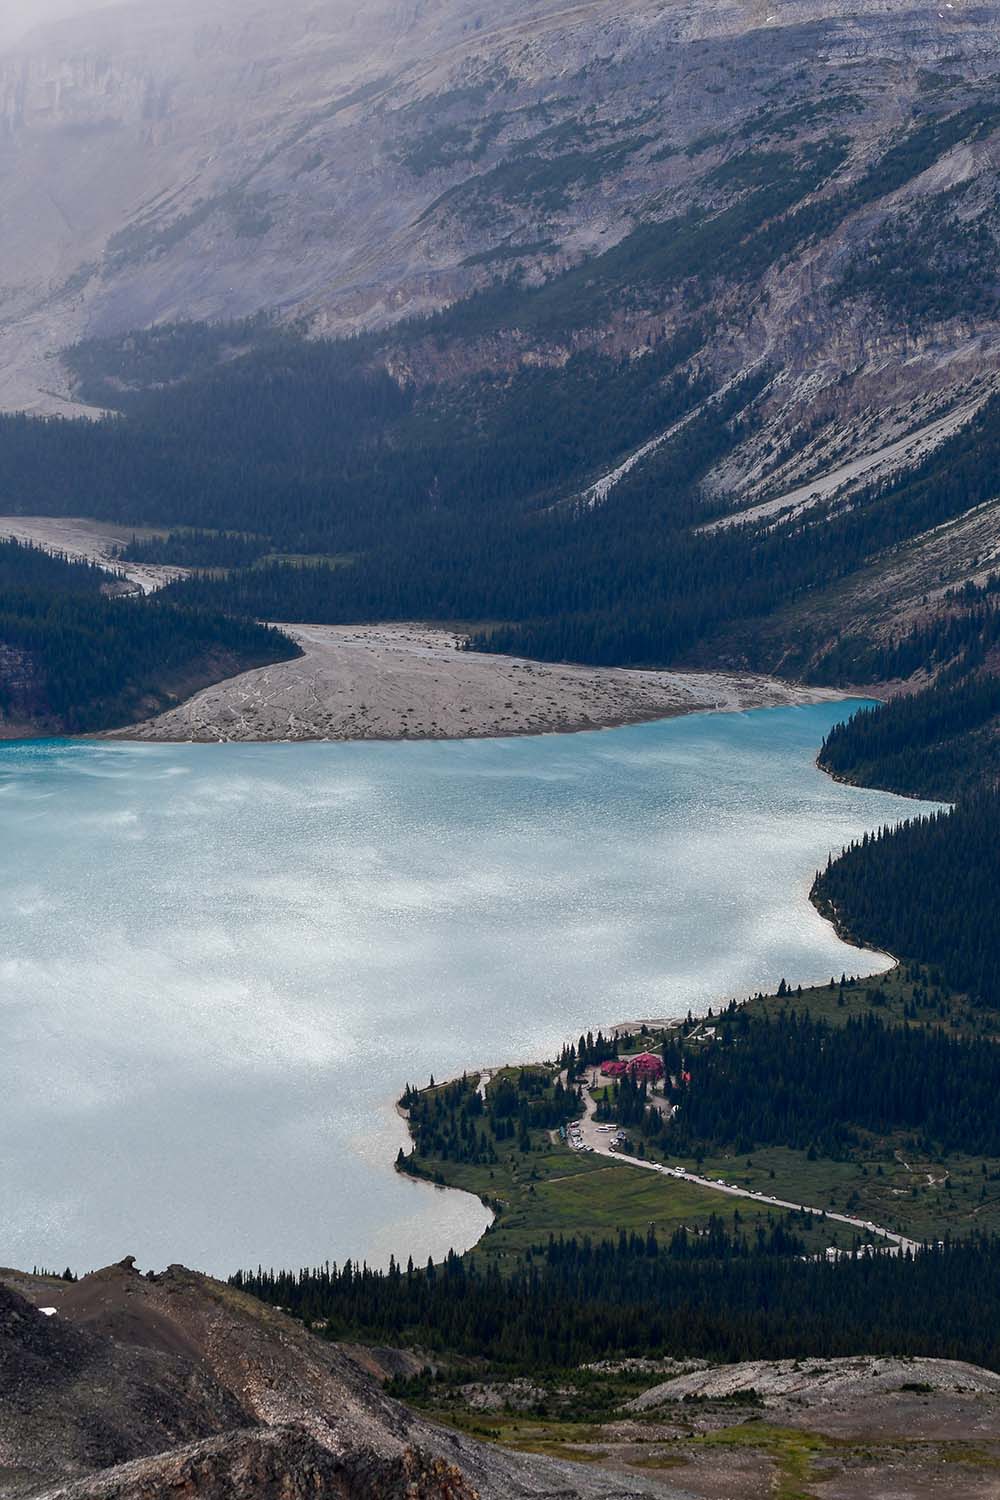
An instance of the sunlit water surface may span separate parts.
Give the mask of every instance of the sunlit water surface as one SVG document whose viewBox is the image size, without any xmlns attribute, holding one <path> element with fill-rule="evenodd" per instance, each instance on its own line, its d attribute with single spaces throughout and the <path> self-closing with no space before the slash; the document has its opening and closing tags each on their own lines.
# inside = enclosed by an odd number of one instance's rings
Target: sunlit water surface
<svg viewBox="0 0 1000 1500">
<path fill-rule="evenodd" d="M 813 870 L 853 835 L 916 811 L 900 798 L 835 785 L 812 764 L 823 734 L 850 706 L 825 706 L 691 717 L 603 733 L 456 743 L 160 747 L 48 742 L 0 748 L 0 1264 L 85 1269 L 133 1253 L 144 1267 L 181 1261 L 224 1274 L 246 1263 L 297 1265 L 352 1256 L 385 1263 L 391 1251 L 420 1260 L 473 1242 L 488 1218 L 476 1199 L 405 1181 L 391 1170 L 404 1131 L 391 1106 L 404 1085 L 483 1064 L 543 1057 L 587 1027 L 639 1016 L 673 1016 L 758 987 L 882 969 L 888 961 L 846 948 L 805 899 Z"/>
</svg>

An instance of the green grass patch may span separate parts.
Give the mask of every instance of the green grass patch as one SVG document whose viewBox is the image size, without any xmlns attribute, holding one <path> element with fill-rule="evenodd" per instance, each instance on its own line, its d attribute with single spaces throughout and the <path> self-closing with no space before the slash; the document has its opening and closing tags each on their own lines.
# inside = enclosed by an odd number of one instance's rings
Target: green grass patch
<svg viewBox="0 0 1000 1500">
<path fill-rule="evenodd" d="M 781 995 L 757 996 L 746 1003 L 750 1013 L 774 1016 L 783 1011 L 799 1011 L 831 1025 L 843 1025 L 850 1019 L 874 1013 L 886 1023 L 938 1027 L 951 1035 L 968 1037 L 987 1036 L 1000 1040 L 1000 1013 L 973 1004 L 966 995 L 950 990 L 931 967 L 901 962 L 886 973 L 865 979 L 849 979 L 841 986 L 840 976 L 832 976 L 832 982 Z"/>
<path fill-rule="evenodd" d="M 588 1235 L 595 1240 L 616 1240 L 622 1229 L 645 1234 L 651 1225 L 661 1242 L 682 1226 L 697 1229 L 720 1217 L 730 1229 L 752 1235 L 758 1226 L 783 1217 L 783 1211 L 747 1200 L 735 1200 L 692 1184 L 666 1178 L 619 1161 L 577 1152 L 536 1136 L 531 1153 L 503 1152 L 498 1163 L 487 1167 L 432 1158 L 414 1158 L 422 1174 L 444 1185 L 473 1193 L 493 1206 L 497 1218 L 472 1252 L 476 1255 L 506 1259 L 547 1241 L 549 1235 Z M 795 1228 L 816 1253 L 829 1245 L 850 1245 L 852 1232 L 807 1216 Z"/>
<path fill-rule="evenodd" d="M 641 1470 L 663 1471 L 690 1466 L 690 1459 L 684 1456 L 669 1454 L 655 1454 L 638 1459 L 631 1459 L 627 1461 L 628 1467 Z"/>
<path fill-rule="evenodd" d="M 319 568 L 323 567 L 334 570 L 353 566 L 357 560 L 355 555 L 347 554 L 309 554 L 287 553 L 271 553 L 255 562 L 253 568 L 262 568 L 275 563 L 304 568 Z"/>
<path fill-rule="evenodd" d="M 815 1500 L 814 1491 L 808 1487 L 813 1480 L 813 1458 L 828 1453 L 836 1447 L 832 1440 L 797 1428 L 785 1428 L 762 1423 L 752 1423 L 723 1429 L 697 1437 L 693 1442 L 698 1446 L 709 1448 L 747 1448 L 763 1452 L 772 1460 L 776 1469 L 775 1484 L 772 1493 L 778 1500 Z"/>
</svg>

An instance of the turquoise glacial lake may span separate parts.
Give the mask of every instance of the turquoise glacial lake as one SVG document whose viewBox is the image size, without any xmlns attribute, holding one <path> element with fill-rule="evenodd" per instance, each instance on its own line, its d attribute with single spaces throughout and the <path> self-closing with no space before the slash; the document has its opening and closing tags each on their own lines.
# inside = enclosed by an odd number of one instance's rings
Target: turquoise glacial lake
<svg viewBox="0 0 1000 1500">
<path fill-rule="evenodd" d="M 400 1179 L 391 1165 L 405 1134 L 392 1104 L 405 1085 L 484 1065 L 544 1057 L 587 1028 L 638 1017 L 670 1017 L 770 985 L 881 971 L 889 960 L 844 946 L 806 899 L 813 871 L 852 837 L 920 810 L 912 801 L 837 785 L 813 766 L 823 733 L 854 704 L 692 716 L 606 732 L 507 740 L 395 744 L 139 746 L 68 741 L 8 744 L 0 753 L 0 1264 L 86 1270 L 133 1253 L 144 1269 L 179 1261 L 221 1274 L 246 1265 L 438 1255 L 473 1243 L 488 1219 L 478 1200 Z"/>
</svg>

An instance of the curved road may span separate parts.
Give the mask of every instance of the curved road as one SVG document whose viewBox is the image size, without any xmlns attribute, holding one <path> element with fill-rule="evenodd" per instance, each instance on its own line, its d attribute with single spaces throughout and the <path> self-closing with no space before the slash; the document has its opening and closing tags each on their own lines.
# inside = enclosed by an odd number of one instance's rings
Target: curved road
<svg viewBox="0 0 1000 1500">
<path fill-rule="evenodd" d="M 596 1104 L 589 1087 L 584 1086 L 585 1117 L 577 1123 L 583 1143 L 599 1154 L 613 1161 L 684 1181 L 731 1197 L 748 1199 L 767 1206 L 804 1212 L 852 1227 L 872 1239 L 881 1238 L 900 1253 L 921 1251 L 921 1243 L 889 1229 L 840 1213 L 770 1196 L 753 1190 L 719 1182 L 676 1167 L 611 1151 L 611 1132 L 601 1131 L 595 1119 Z"/>
</svg>

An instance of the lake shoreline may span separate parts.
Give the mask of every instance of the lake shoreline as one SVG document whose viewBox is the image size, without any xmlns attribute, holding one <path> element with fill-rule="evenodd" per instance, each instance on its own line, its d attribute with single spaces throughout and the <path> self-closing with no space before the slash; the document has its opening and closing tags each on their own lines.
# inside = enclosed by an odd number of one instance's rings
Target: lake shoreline
<svg viewBox="0 0 1000 1500">
<path fill-rule="evenodd" d="M 148 719 L 100 731 L 86 738 L 169 744 L 197 743 L 416 742 L 581 733 L 648 723 L 692 713 L 821 703 L 874 694 L 870 689 L 816 687 L 746 672 L 662 670 L 549 662 L 467 650 L 468 637 L 463 628 L 424 622 L 395 622 L 318 625 L 273 622 L 299 645 L 303 656 L 220 680 Z M 131 527 L 77 517 L 0 516 L 0 533 L 54 553 L 93 563 L 137 593 L 154 593 L 189 570 L 180 567 L 122 563 L 118 554 L 133 536 L 162 537 L 161 529 Z M 0 741 L 54 738 L 52 729 L 0 725 Z"/>
<path fill-rule="evenodd" d="M 850 975 L 852 980 L 862 980 L 892 973 L 900 967 L 901 959 L 885 950 L 863 948 L 847 927 L 839 920 L 836 911 L 831 915 L 815 901 L 811 882 L 805 898 L 821 918 L 845 944 L 855 949 L 858 954 L 886 960 L 886 966 L 869 974 Z M 592 1023 L 587 1029 L 613 1037 L 641 1035 L 645 1032 L 673 1030 L 686 1024 L 686 1016 L 658 1017 L 645 1016 L 608 1024 L 598 1023 L 596 1030 Z M 537 1056 L 530 1059 L 517 1059 L 481 1068 L 469 1068 L 442 1079 L 433 1078 L 433 1084 L 417 1087 L 441 1087 L 471 1076 L 490 1076 L 503 1067 L 542 1067 L 551 1065 L 553 1059 Z M 448 1192 L 468 1195 L 468 1190 L 449 1183 L 439 1183 L 409 1170 L 397 1158 L 393 1166 L 394 1172 L 410 1181 Z M 448 1250 L 465 1255 L 480 1246 L 496 1220 L 496 1212 L 486 1198 L 479 1199 L 491 1215 L 491 1221 L 473 1243 L 461 1249 L 451 1245 Z M 394 1102 L 395 1113 L 405 1124 L 412 1153 L 416 1148 L 408 1111 L 397 1098 Z M 721 1007 L 729 1003 L 726 997 L 720 994 L 716 1002 L 710 1003 L 700 1015 L 689 1009 L 696 1025 L 705 1024 L 717 1004 Z M 835 775 L 820 763 L 820 750 L 814 760 L 815 767 L 835 783 L 847 786 L 859 785 Z M 742 1007 L 751 1003 L 753 996 L 749 995 L 736 1003 Z M 861 788 L 875 791 L 879 788 Z"/>
<path fill-rule="evenodd" d="M 256 743 L 427 742 L 545 736 L 622 728 L 700 712 L 743 712 L 766 707 L 808 706 L 856 698 L 856 690 L 807 686 L 757 674 L 714 671 L 691 672 L 554 663 L 465 650 L 466 637 L 444 627 L 409 623 L 347 626 L 278 624 L 301 648 L 302 656 L 223 680 L 152 719 L 100 733 L 101 740 L 162 743 Z"/>
<path fill-rule="evenodd" d="M 276 1266 L 363 1253 L 374 1264 L 405 1248 L 419 1260 L 472 1246 L 488 1217 L 479 1196 L 433 1200 L 404 1191 L 387 1168 L 409 1137 L 394 1108 L 406 1079 L 419 1086 L 487 1063 L 559 1056 L 562 1045 L 599 1019 L 611 1030 L 629 1016 L 677 1018 L 789 977 L 807 982 L 888 962 L 847 949 L 805 901 L 816 864 L 867 829 L 906 816 L 912 804 L 836 786 L 812 765 L 820 739 L 854 705 L 829 704 L 761 713 L 694 715 L 602 734 L 438 744 L 409 752 L 365 744 L 333 751 L 292 744 L 270 757 L 222 746 L 139 748 L 96 740 L 5 747 L 6 943 L 24 1023 L 4 1064 L 11 1083 L 31 1078 L 38 1056 L 70 1102 L 73 1131 L 35 1091 L 11 1120 L 13 1146 L 3 1174 L 17 1213 L 6 1227 L 8 1263 L 105 1263 L 108 1213 L 93 1204 L 122 1203 L 122 1184 L 103 1153 L 127 1116 L 134 1165 L 127 1192 L 138 1228 L 130 1248 L 149 1264 L 167 1256 L 222 1269 L 262 1259 Z M 228 1204 L 225 1216 L 192 1212 L 201 1198 Z M 94 1193 L 78 1201 L 72 1188 L 88 1172 Z M 195 1186 L 186 1167 L 194 1151 L 201 1165 Z M 247 1119 L 267 1122 L 248 1145 Z M 68 1206 L 53 1224 L 48 1199 Z M 93 869 L 102 869 L 96 914 Z"/>
</svg>

